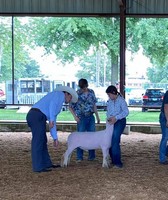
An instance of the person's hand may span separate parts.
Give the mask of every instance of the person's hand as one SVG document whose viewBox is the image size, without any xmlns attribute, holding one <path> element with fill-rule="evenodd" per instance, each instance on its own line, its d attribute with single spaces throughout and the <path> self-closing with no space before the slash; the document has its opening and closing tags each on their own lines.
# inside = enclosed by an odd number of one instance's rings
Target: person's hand
<svg viewBox="0 0 168 200">
<path fill-rule="evenodd" d="M 50 129 L 54 127 L 54 121 L 49 121 L 49 127 Z"/>
<path fill-rule="evenodd" d="M 56 140 L 54 140 L 53 144 L 55 148 L 58 148 L 59 144 L 59 142 L 57 138 Z"/>
<path fill-rule="evenodd" d="M 75 115 L 75 120 L 78 124 L 79 123 L 80 119 L 76 116 Z"/>
<path fill-rule="evenodd" d="M 111 124 L 115 124 L 116 120 L 117 121 L 115 117 L 110 117 L 108 120 L 109 123 Z"/>
</svg>

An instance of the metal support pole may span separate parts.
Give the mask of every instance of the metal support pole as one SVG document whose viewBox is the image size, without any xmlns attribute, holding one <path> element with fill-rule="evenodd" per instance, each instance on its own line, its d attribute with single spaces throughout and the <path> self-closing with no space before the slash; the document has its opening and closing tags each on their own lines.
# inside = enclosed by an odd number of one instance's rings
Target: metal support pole
<svg viewBox="0 0 168 200">
<path fill-rule="evenodd" d="M 126 75 L 125 70 L 126 70 L 125 67 L 125 58 L 126 42 L 126 22 L 125 11 L 125 7 L 126 3 L 125 0 L 122 0 L 122 3 L 120 3 L 120 90 L 121 94 L 125 97 L 125 73 Z"/>
</svg>

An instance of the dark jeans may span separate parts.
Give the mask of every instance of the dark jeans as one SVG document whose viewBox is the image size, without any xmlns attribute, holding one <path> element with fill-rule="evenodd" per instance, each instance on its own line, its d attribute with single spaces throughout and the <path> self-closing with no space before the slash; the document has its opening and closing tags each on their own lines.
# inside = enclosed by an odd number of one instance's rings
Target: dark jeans
<svg viewBox="0 0 168 200">
<path fill-rule="evenodd" d="M 109 151 L 112 162 L 115 165 L 120 165 L 120 166 L 122 165 L 121 156 L 121 150 L 120 145 L 121 135 L 123 132 L 126 126 L 126 118 L 124 118 L 122 119 L 117 121 L 114 125 L 114 129 L 112 137 L 111 146 L 110 150 Z"/>
<path fill-rule="evenodd" d="M 42 113 L 38 111 L 32 110 L 30 110 L 27 115 L 26 119 L 27 119 L 28 126 L 31 128 L 32 134 L 31 149 L 32 165 L 33 171 L 35 171 L 36 172 L 46 168 L 52 165 L 52 164 L 48 151 L 47 143 L 46 128 L 46 116 Z"/>
<path fill-rule="evenodd" d="M 94 115 L 90 115 L 92 116 L 84 116 L 80 117 L 80 121 L 77 125 L 77 130 L 80 132 L 90 131 L 93 132 L 95 131 L 95 119 Z M 83 160 L 83 150 L 79 148 L 77 148 L 77 160 Z M 95 158 L 95 150 L 89 150 L 89 154 L 88 159 L 90 160 L 94 160 Z"/>
<path fill-rule="evenodd" d="M 160 127 L 161 125 L 162 137 L 160 142 L 159 151 L 159 156 L 160 162 L 165 162 L 167 158 L 168 152 L 168 144 L 167 146 L 168 138 L 168 128 L 166 126 L 166 118 L 164 113 L 162 112 L 161 112 L 159 117 Z"/>
</svg>

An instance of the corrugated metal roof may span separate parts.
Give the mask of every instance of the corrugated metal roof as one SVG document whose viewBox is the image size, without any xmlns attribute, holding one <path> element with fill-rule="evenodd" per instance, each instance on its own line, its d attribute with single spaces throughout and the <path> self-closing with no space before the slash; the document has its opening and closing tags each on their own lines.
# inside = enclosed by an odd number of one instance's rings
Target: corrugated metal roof
<svg viewBox="0 0 168 200">
<path fill-rule="evenodd" d="M 136 14 L 153 15 L 151 14 L 159 15 L 164 14 L 168 15 L 168 0 L 127 0 L 126 3 L 127 3 L 126 8 L 126 13 L 129 14 Z"/>
<path fill-rule="evenodd" d="M 105 14 L 118 15 L 120 14 L 120 10 L 119 3 L 126 2 L 126 15 L 162 15 L 168 15 L 168 0 L 0 0 L 0 14 L 24 14 L 28 15 L 35 14 Z"/>
<path fill-rule="evenodd" d="M 51 13 L 58 14 L 62 13 L 73 14 L 104 14 L 119 13 L 119 8 L 117 0 L 0 0 L 0 12 L 1 14 L 6 13 L 15 13 L 13 14 L 23 13 L 32 14 L 37 13 L 41 14 L 46 13 L 50 14 Z"/>
<path fill-rule="evenodd" d="M 133 15 L 131 14 L 138 15 L 161 15 L 159 14 L 168 15 L 168 0 L 0 0 L 0 13 L 1 15 L 6 14 L 23 14 L 27 15 L 36 14 L 86 14 L 104 14 L 119 15 L 120 13 L 119 2 L 125 1 L 126 3 L 126 15 Z"/>
</svg>

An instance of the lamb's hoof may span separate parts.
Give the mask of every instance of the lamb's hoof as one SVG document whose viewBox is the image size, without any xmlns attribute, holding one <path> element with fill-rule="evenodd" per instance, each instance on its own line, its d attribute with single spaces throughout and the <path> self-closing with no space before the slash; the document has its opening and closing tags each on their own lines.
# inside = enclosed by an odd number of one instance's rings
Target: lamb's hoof
<svg viewBox="0 0 168 200">
<path fill-rule="evenodd" d="M 62 163 L 61 166 L 63 168 L 67 167 L 67 165 Z"/>
<path fill-rule="evenodd" d="M 105 163 L 107 164 L 102 164 L 103 169 L 104 168 L 108 168 L 106 169 L 110 168 L 111 165 L 108 163 L 109 164 Z"/>
<path fill-rule="evenodd" d="M 81 161 L 83 160 L 80 159 L 76 160 L 76 162 L 77 164 L 83 162 Z"/>
</svg>

